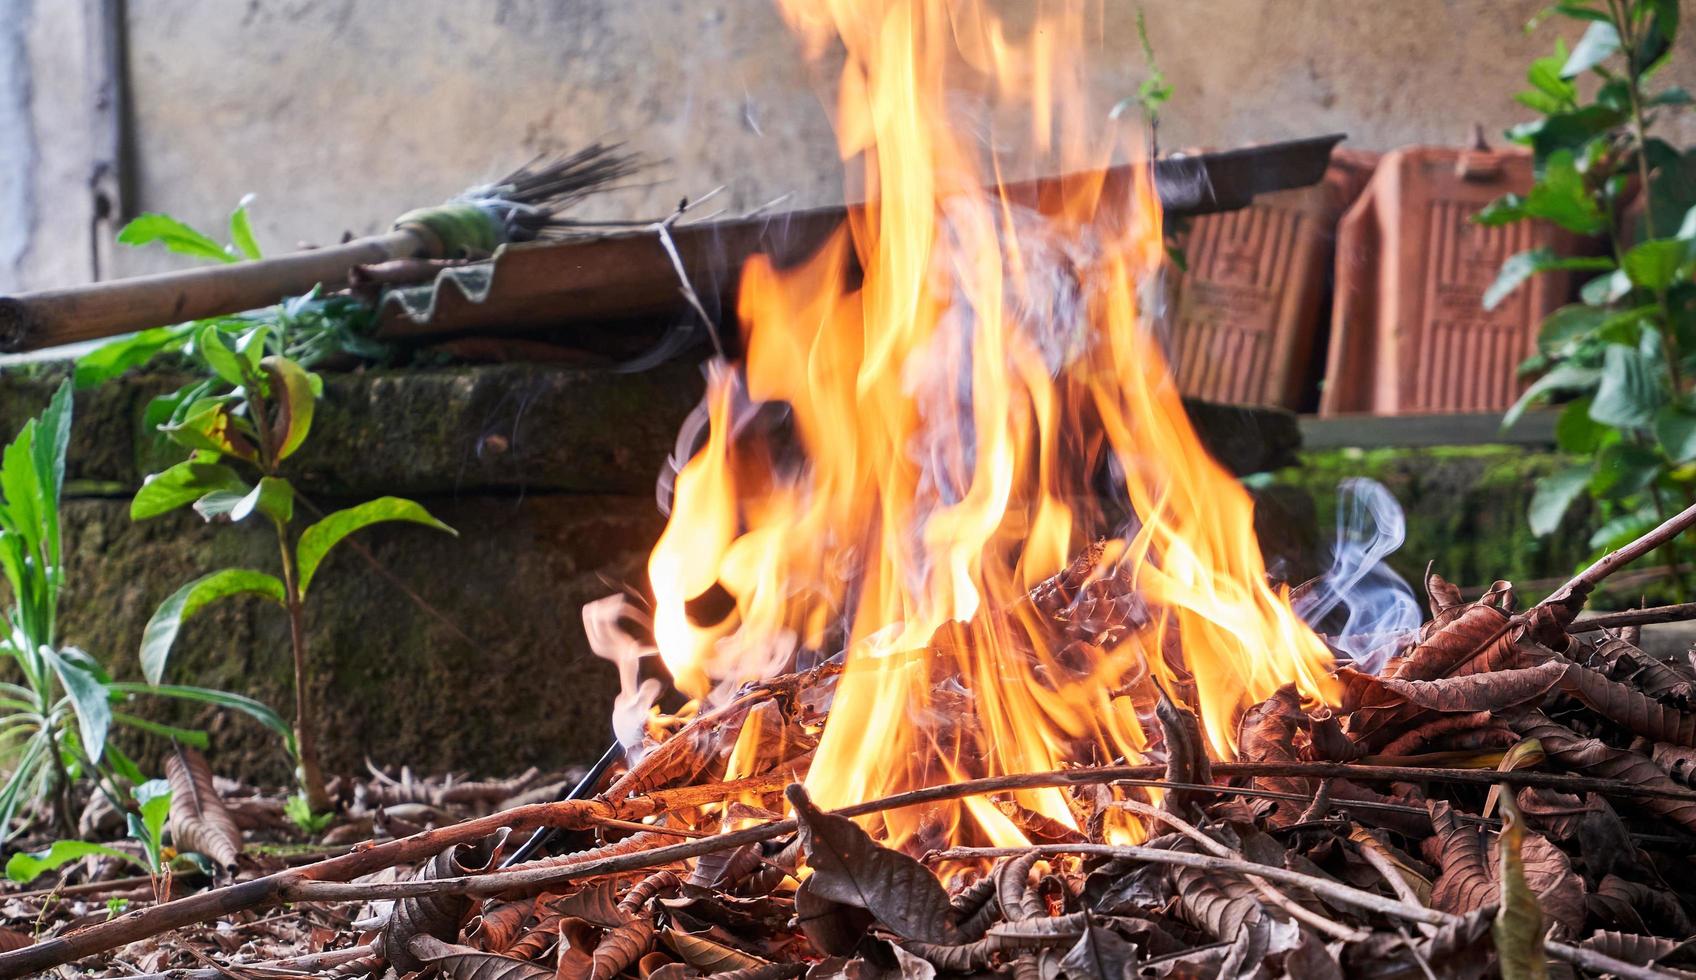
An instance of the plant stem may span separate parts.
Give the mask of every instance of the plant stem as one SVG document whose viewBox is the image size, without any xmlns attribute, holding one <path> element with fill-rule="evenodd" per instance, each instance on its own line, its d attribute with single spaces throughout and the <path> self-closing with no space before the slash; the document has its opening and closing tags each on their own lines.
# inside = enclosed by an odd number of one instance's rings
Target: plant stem
<svg viewBox="0 0 1696 980">
<path fill-rule="evenodd" d="M 328 811 L 331 805 L 326 792 L 316 745 L 314 720 L 310 702 L 310 693 L 307 676 L 307 658 L 303 617 L 303 605 L 298 586 L 295 558 L 288 538 L 286 524 L 273 520 L 278 539 L 289 619 L 294 675 L 296 710 L 294 726 L 298 766 L 297 776 L 310 808 L 315 812 Z"/>
</svg>

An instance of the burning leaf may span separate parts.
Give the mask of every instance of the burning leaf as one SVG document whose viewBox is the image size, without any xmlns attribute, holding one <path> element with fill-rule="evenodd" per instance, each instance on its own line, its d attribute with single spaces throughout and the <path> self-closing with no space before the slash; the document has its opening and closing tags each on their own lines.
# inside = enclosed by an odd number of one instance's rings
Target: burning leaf
<svg viewBox="0 0 1696 980">
<path fill-rule="evenodd" d="M 880 845 L 850 819 L 823 812 L 813 805 L 800 785 L 791 785 L 785 793 L 799 821 L 800 840 L 813 873 L 810 886 L 818 896 L 866 909 L 898 935 L 928 943 L 954 944 L 958 937 L 946 891 L 929 870 L 913 858 Z"/>
<path fill-rule="evenodd" d="M 175 846 L 180 851 L 193 851 L 203 854 L 227 875 L 235 873 L 242 846 L 241 834 L 214 788 L 212 775 L 204 758 L 194 748 L 179 746 L 166 760 L 166 775 L 172 791 L 169 824 Z"/>
<path fill-rule="evenodd" d="M 1163 688 L 1156 706 L 1156 715 L 1161 727 L 1167 754 L 1167 782 L 1205 785 L 1212 782 L 1210 764 L 1197 715 L 1186 706 L 1173 702 Z M 1172 812 L 1185 818 L 1194 815 L 1199 804 L 1195 794 L 1181 790 L 1170 790 L 1163 804 Z"/>
<path fill-rule="evenodd" d="M 1527 881 L 1522 859 L 1522 850 L 1525 834 L 1517 808 L 1508 797 L 1503 803 L 1503 829 L 1498 850 L 1502 899 L 1492 930 L 1503 980 L 1546 980 L 1548 974 L 1543 945 L 1543 916 L 1536 895 Z"/>
<path fill-rule="evenodd" d="M 403 898 L 396 901 L 391 915 L 378 940 L 378 945 L 398 974 L 420 970 L 426 964 L 412 952 L 411 942 L 418 936 L 430 937 L 445 943 L 457 936 L 473 902 L 468 896 L 439 894 Z M 504 834 L 489 845 L 486 855 L 463 845 L 439 853 L 413 876 L 413 880 L 456 877 L 483 872 L 493 862 Z M 461 855 L 476 862 L 469 866 L 461 860 Z"/>
<path fill-rule="evenodd" d="M 447 943 L 428 935 L 414 935 L 408 943 L 409 955 L 424 965 L 435 965 L 451 980 L 551 980 L 553 972 L 529 962 Z"/>
</svg>

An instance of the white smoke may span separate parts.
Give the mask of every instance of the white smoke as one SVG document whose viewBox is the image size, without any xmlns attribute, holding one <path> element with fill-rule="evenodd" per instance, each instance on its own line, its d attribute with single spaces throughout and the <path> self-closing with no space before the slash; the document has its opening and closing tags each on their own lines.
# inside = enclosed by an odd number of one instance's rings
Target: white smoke
<svg viewBox="0 0 1696 980">
<path fill-rule="evenodd" d="M 612 718 L 615 737 L 628 752 L 638 752 L 642 749 L 645 724 L 652 707 L 661 694 L 662 684 L 655 678 L 640 679 L 640 659 L 658 651 L 632 637 L 619 622 L 631 614 L 623 595 L 616 593 L 585 604 L 582 611 L 583 623 L 593 653 L 616 664 L 620 675 L 620 692 L 615 698 Z M 632 763 L 637 759 L 632 754 L 629 758 Z"/>
<path fill-rule="evenodd" d="M 1316 627 L 1339 609 L 1347 615 L 1343 626 L 1330 640 L 1332 646 L 1352 657 L 1357 668 L 1376 673 L 1403 639 L 1419 628 L 1423 618 L 1411 586 L 1383 561 L 1405 541 L 1405 519 L 1403 511 L 1387 489 L 1374 480 L 1352 477 L 1338 486 L 1337 537 L 1330 569 L 1297 596 L 1292 607 L 1306 622 Z"/>
</svg>

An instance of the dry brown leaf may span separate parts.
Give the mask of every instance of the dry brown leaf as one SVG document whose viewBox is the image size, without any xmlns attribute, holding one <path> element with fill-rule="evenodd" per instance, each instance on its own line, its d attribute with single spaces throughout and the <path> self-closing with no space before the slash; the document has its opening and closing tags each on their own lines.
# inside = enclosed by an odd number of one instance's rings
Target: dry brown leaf
<svg viewBox="0 0 1696 980">
<path fill-rule="evenodd" d="M 558 980 L 592 980 L 615 977 L 636 963 L 653 945 L 657 933 L 651 917 L 634 918 L 605 932 L 586 963 L 579 957 L 562 957 L 555 975 Z"/>
<path fill-rule="evenodd" d="M 528 920 L 534 905 L 532 900 L 509 901 L 494 899 L 485 903 L 480 913 L 467 922 L 465 932 L 467 939 L 475 942 L 484 950 L 500 953 L 506 951 L 517 939 L 524 924 Z"/>
<path fill-rule="evenodd" d="M 0 952 L 8 952 L 34 945 L 34 939 L 28 934 L 9 928 L 0 927 Z"/>
<path fill-rule="evenodd" d="M 447 943 L 429 935 L 414 935 L 408 943 L 408 955 L 422 964 L 434 965 L 453 980 L 548 980 L 554 975 L 551 971 L 524 960 L 516 959 Z"/>
<path fill-rule="evenodd" d="M 1478 827 L 1457 820 L 1451 807 L 1445 801 L 1428 802 L 1434 833 L 1421 844 L 1427 860 L 1443 869 L 1430 895 L 1433 907 L 1461 916 L 1494 905 L 1500 900 L 1499 877 L 1499 838 L 1488 845 Z M 1583 880 L 1574 873 L 1567 855 L 1544 837 L 1522 831 L 1523 841 L 1516 859 L 1547 917 L 1567 936 L 1581 932 L 1587 914 Z"/>
<path fill-rule="evenodd" d="M 1610 931 L 1597 931 L 1578 945 L 1625 962 L 1647 966 L 1652 964 L 1670 978 L 1696 978 L 1696 972 L 1678 970 L 1655 963 L 1685 945 L 1678 941 L 1657 936 L 1641 935 Z"/>
<path fill-rule="evenodd" d="M 1525 844 L 1528 840 L 1517 808 L 1509 797 L 1503 801 L 1503 829 L 1498 842 L 1497 878 L 1500 885 L 1500 905 L 1492 931 L 1503 980 L 1546 980 L 1548 975 L 1544 941 L 1544 915 L 1522 859 Z"/>
<path fill-rule="evenodd" d="M 1679 665 L 1659 660 L 1632 643 L 1616 637 L 1610 637 L 1598 644 L 1583 660 L 1585 665 L 1601 672 L 1611 680 L 1626 684 L 1650 697 L 1682 705 L 1696 699 L 1696 672 L 1688 665 Z"/>
<path fill-rule="evenodd" d="M 1430 680 L 1384 679 L 1384 686 L 1418 707 L 1445 712 L 1476 712 L 1510 707 L 1541 698 L 1564 679 L 1570 666 L 1564 662 L 1551 660 L 1536 666 Z"/>
<path fill-rule="evenodd" d="M 601 928 L 611 929 L 626 923 L 631 917 L 619 908 L 615 897 L 616 881 L 604 880 L 552 900 L 551 909 L 563 918 L 577 918 Z"/>
<path fill-rule="evenodd" d="M 1595 670 L 1573 664 L 1561 686 L 1566 693 L 1602 716 L 1636 734 L 1655 741 L 1684 746 L 1696 746 L 1696 714 L 1686 713 L 1652 698 L 1624 684 L 1609 680 Z"/>
<path fill-rule="evenodd" d="M 243 839 L 214 787 L 212 774 L 204 758 L 193 748 L 180 746 L 165 760 L 166 776 L 172 791 L 169 813 L 169 824 L 175 848 L 180 851 L 193 851 L 204 855 L 226 874 L 235 873 Z"/>
<path fill-rule="evenodd" d="M 674 871 L 662 870 L 650 874 L 629 889 L 619 901 L 616 909 L 628 918 L 639 914 L 650 900 L 659 895 L 667 895 L 677 892 L 682 886 L 682 880 Z"/>
<path fill-rule="evenodd" d="M 1538 739 L 1549 759 L 1569 771 L 1589 776 L 1619 780 L 1640 786 L 1671 790 L 1680 789 L 1649 757 L 1627 750 L 1615 749 L 1596 739 L 1585 739 L 1539 712 L 1523 711 L 1508 717 L 1509 724 L 1523 736 Z M 1696 831 L 1696 801 L 1654 797 L 1644 797 L 1633 801 L 1634 805 L 1673 821 L 1689 830 Z"/>
<path fill-rule="evenodd" d="M 769 965 L 770 961 L 738 949 L 711 940 L 674 929 L 665 929 L 662 935 L 663 940 L 686 964 L 710 974 L 733 970 L 748 969 Z"/>
<path fill-rule="evenodd" d="M 1181 914 L 1188 922 L 1220 940 L 1233 940 L 1246 926 L 1259 920 L 1265 914 L 1255 887 L 1242 877 L 1187 867 L 1178 867 L 1174 876 Z"/>
<path fill-rule="evenodd" d="M 785 793 L 799 822 L 799 837 L 813 872 L 811 886 L 818 896 L 864 908 L 900 937 L 949 945 L 959 938 L 946 891 L 928 869 L 908 855 L 879 845 L 852 820 L 823 812 L 813 805 L 800 785 L 791 785 Z"/>
<path fill-rule="evenodd" d="M 437 894 L 403 898 L 396 901 L 392 913 L 379 938 L 378 945 L 399 974 L 421 969 L 424 964 L 410 949 L 414 937 L 427 936 L 445 943 L 459 935 L 461 927 L 473 904 L 469 896 Z M 500 846 L 497 840 L 493 846 L 481 851 L 461 845 L 439 853 L 413 875 L 413 881 L 454 877 L 480 873 L 488 868 Z"/>
</svg>

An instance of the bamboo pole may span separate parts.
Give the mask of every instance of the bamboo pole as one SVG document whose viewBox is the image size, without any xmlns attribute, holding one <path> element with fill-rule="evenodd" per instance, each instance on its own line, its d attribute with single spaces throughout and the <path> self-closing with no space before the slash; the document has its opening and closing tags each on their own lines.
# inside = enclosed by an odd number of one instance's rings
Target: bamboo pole
<svg viewBox="0 0 1696 980">
<path fill-rule="evenodd" d="M 309 291 L 318 284 L 344 284 L 350 271 L 357 266 L 428 254 L 430 238 L 414 225 L 373 236 L 263 260 L 228 264 L 0 297 L 0 351 L 15 352 L 103 338 L 144 327 L 175 323 L 264 307 Z"/>
</svg>

